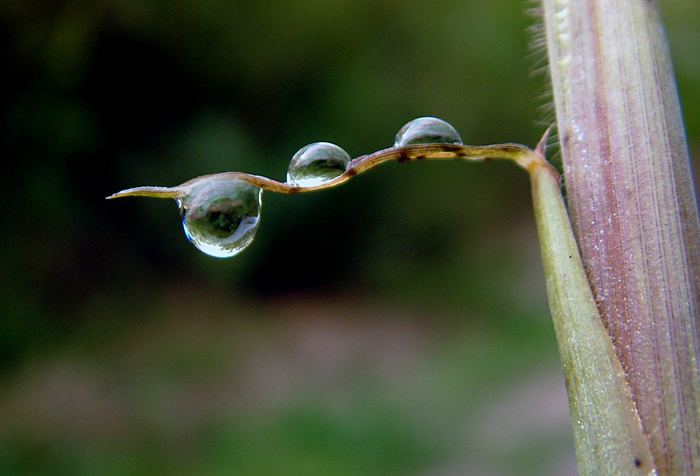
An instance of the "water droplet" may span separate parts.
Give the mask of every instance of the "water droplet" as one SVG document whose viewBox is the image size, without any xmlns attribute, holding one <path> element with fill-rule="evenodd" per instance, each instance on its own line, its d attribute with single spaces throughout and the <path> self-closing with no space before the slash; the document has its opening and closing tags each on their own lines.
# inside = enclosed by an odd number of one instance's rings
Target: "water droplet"
<svg viewBox="0 0 700 476">
<path fill-rule="evenodd" d="M 186 195 L 177 199 L 186 236 L 200 251 L 212 256 L 222 258 L 236 255 L 251 243 L 259 226 L 262 189 L 237 179 L 211 179 L 195 185 Z"/>
<path fill-rule="evenodd" d="M 347 166 L 351 159 L 347 152 L 338 146 L 327 142 L 319 142 L 307 145 L 298 151 L 293 157 L 289 165 L 287 175 L 287 181 L 289 184 L 307 187 L 321 185 L 330 181 L 343 174 L 346 170 Z"/>
<path fill-rule="evenodd" d="M 440 119 L 432 117 L 421 117 L 413 120 L 403 126 L 396 135 L 394 146 L 399 147 L 415 144 L 431 144 L 435 143 L 462 144 L 462 139 L 452 125 Z"/>
</svg>

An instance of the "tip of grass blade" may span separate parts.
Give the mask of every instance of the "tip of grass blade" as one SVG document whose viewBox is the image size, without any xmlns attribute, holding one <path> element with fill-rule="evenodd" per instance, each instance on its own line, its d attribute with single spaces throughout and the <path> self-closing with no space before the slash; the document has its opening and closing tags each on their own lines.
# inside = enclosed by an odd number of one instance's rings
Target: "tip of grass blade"
<svg viewBox="0 0 700 476">
<path fill-rule="evenodd" d="M 546 150 L 549 137 L 550 134 L 555 125 L 554 123 L 547 128 L 541 139 L 533 151 L 538 160 L 533 163 L 533 165 L 545 166 L 546 169 L 554 176 L 561 186 L 561 177 L 559 173 L 554 166 L 549 163 L 546 158 Z M 533 171 L 528 169 L 531 173 Z"/>
<path fill-rule="evenodd" d="M 541 156 L 544 160 L 548 139 L 550 134 L 555 124 L 551 124 L 547 129 L 543 135 L 541 139 L 535 149 L 534 152 Z"/>
<path fill-rule="evenodd" d="M 178 187 L 166 187 L 146 186 L 137 187 L 123 190 L 106 197 L 106 200 L 130 196 L 141 196 L 159 198 L 175 198 L 180 193 L 181 189 Z"/>
</svg>

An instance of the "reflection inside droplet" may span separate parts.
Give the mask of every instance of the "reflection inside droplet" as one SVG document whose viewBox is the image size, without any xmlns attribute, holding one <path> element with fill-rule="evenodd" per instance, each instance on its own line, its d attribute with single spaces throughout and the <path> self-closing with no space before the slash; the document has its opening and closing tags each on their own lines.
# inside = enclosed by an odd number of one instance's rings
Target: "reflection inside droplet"
<svg viewBox="0 0 700 476">
<path fill-rule="evenodd" d="M 182 216 L 183 227 L 187 237 L 200 251 L 212 256 L 222 258 L 234 256 L 247 247 L 252 241 L 259 226 L 262 189 L 237 179 L 210 179 L 194 185 L 184 196 L 178 198 L 177 202 Z"/>
<path fill-rule="evenodd" d="M 307 187 L 321 185 L 330 181 L 343 174 L 346 170 L 351 158 L 343 149 L 336 145 L 325 142 L 320 142 L 307 145 L 298 151 L 293 157 L 289 165 L 287 175 L 287 183 L 300 186 Z"/>
<path fill-rule="evenodd" d="M 413 120 L 403 126 L 396 135 L 394 146 L 399 147 L 416 144 L 430 144 L 437 143 L 462 144 L 462 139 L 452 125 L 440 119 L 432 117 L 421 117 Z"/>
</svg>

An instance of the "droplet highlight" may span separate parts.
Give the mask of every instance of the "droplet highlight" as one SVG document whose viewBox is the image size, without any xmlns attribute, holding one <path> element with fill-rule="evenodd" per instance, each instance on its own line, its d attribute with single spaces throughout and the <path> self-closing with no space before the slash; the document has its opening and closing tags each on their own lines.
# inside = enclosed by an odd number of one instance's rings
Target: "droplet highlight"
<svg viewBox="0 0 700 476">
<path fill-rule="evenodd" d="M 186 236 L 199 250 L 208 255 L 220 258 L 232 257 L 239 253 L 251 243 L 259 226 L 261 205 L 262 189 L 237 179 L 210 179 L 194 185 L 185 195 L 177 199 Z"/>
<path fill-rule="evenodd" d="M 394 146 L 400 147 L 417 144 L 432 144 L 437 143 L 458 144 L 462 144 L 462 139 L 452 125 L 440 119 L 432 117 L 421 117 L 413 120 L 404 125 L 399 131 L 396 136 Z"/>
<path fill-rule="evenodd" d="M 337 145 L 325 142 L 319 142 L 310 144 L 302 148 L 294 155 L 289 165 L 287 175 L 287 183 L 298 186 L 309 187 L 321 185 L 330 181 L 343 174 L 346 170 L 351 158 L 346 151 Z"/>
</svg>

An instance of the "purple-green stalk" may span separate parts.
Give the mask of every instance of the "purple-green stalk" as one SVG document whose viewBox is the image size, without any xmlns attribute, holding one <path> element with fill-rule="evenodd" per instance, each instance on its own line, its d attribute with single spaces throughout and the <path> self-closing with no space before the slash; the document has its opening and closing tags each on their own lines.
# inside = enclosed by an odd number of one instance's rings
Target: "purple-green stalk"
<svg viewBox="0 0 700 476">
<path fill-rule="evenodd" d="M 542 5 L 553 93 L 568 196 L 568 208 L 584 264 L 597 305 L 621 363 L 659 475 L 698 474 L 700 466 L 700 226 L 680 105 L 664 30 L 654 0 L 543 0 Z M 579 466 L 584 456 L 577 447 Z"/>
</svg>

